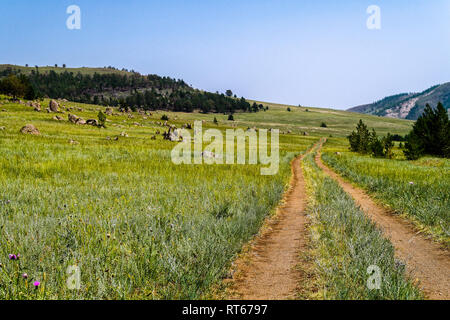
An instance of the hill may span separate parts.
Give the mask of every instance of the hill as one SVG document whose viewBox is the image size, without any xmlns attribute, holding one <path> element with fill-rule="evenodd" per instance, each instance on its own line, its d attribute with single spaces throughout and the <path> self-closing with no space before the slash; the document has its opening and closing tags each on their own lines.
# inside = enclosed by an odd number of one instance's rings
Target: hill
<svg viewBox="0 0 450 320">
<path fill-rule="evenodd" d="M 26 67 L 10 65 L 0 65 L 0 92 L 6 94 L 21 98 L 25 97 L 31 100 L 37 98 L 45 98 L 64 99 L 81 103 L 93 104 L 107 106 L 118 106 L 131 109 L 183 111 L 190 112 L 197 110 L 204 112 L 231 113 L 238 111 L 258 112 L 261 108 L 257 105 L 251 105 L 243 98 L 239 99 L 223 94 L 206 92 L 192 88 L 182 80 L 159 76 L 154 74 L 144 75 L 133 71 L 119 70 L 111 67 L 105 68 L 70 68 L 48 67 Z"/>
<path fill-rule="evenodd" d="M 438 102 L 442 102 L 447 109 L 450 109 L 450 82 L 440 85 L 434 86 L 420 93 L 404 93 L 388 97 L 373 103 L 359 106 L 349 109 L 348 111 L 367 114 L 375 115 L 392 118 L 415 120 L 421 115 L 427 103 L 428 104 L 433 107 L 437 106 Z"/>
</svg>

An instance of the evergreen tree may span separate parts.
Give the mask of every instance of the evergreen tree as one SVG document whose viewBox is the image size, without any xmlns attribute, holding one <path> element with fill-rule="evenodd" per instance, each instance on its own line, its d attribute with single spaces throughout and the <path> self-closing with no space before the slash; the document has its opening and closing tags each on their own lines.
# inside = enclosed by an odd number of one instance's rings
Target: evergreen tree
<svg viewBox="0 0 450 320">
<path fill-rule="evenodd" d="M 359 152 L 365 154 L 369 152 L 370 150 L 370 135 L 369 131 L 367 127 L 362 120 L 360 120 L 356 128 L 356 133 L 354 130 L 352 133 L 348 138 L 350 145 L 350 147 L 351 151 L 355 152 Z"/>
<path fill-rule="evenodd" d="M 450 157 L 450 122 L 447 111 L 441 103 L 438 103 L 437 107 L 434 111 L 429 104 L 427 104 L 423 113 L 416 122 L 411 132 L 408 136 L 408 140 L 405 146 L 405 156 L 408 158 L 419 158 L 423 153 L 443 157 Z"/>
</svg>

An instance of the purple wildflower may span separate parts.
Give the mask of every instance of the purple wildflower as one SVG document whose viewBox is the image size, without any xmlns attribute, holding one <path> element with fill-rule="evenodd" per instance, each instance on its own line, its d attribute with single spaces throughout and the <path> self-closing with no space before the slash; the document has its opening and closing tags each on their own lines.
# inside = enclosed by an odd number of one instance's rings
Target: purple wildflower
<svg viewBox="0 0 450 320">
<path fill-rule="evenodd" d="M 18 256 L 14 254 L 9 254 L 9 260 L 18 260 Z"/>
<path fill-rule="evenodd" d="M 25 272 L 22 276 L 23 279 L 28 279 L 28 274 L 26 273 Z"/>
<path fill-rule="evenodd" d="M 40 282 L 39 281 L 35 281 L 33 284 L 35 288 L 38 288 L 40 286 Z"/>
</svg>

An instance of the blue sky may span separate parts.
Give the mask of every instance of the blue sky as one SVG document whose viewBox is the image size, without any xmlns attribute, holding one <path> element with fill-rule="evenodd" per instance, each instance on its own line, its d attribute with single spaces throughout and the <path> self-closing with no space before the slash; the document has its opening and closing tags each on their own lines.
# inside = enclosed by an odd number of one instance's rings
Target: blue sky
<svg viewBox="0 0 450 320">
<path fill-rule="evenodd" d="M 370 102 L 391 94 L 423 90 L 433 85 L 450 81 L 450 0 L 324 0 L 320 1 L 292 0 L 129 0 L 125 1 L 97 0 L 2 0 L 0 4 L 1 15 L 0 24 L 0 63 L 39 65 L 66 64 L 70 67 L 89 66 L 108 66 L 123 67 L 145 73 L 154 73 L 183 79 L 197 88 L 223 92 L 228 88 L 240 96 L 265 101 L 342 109 Z M 366 10 L 369 5 L 378 5 L 381 9 L 381 30 L 369 30 L 366 26 L 367 15 Z M 81 30 L 68 30 L 66 8 L 73 3 L 81 8 Z"/>
</svg>

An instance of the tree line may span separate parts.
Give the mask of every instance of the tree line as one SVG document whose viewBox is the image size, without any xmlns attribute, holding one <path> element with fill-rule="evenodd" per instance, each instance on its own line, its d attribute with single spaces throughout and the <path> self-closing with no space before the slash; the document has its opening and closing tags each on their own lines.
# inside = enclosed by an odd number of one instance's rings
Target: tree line
<svg viewBox="0 0 450 320">
<path fill-rule="evenodd" d="M 243 98 L 232 97 L 232 90 L 227 90 L 226 94 L 212 93 L 193 89 L 182 80 L 178 80 L 167 77 L 160 77 L 156 75 L 142 75 L 138 73 L 123 74 L 115 73 L 102 74 L 94 73 L 93 75 L 69 72 L 57 73 L 53 70 L 43 73 L 39 72 L 39 68 L 33 69 L 30 74 L 25 75 L 19 70 L 9 68 L 0 72 L 0 92 L 18 98 L 24 98 L 30 100 L 47 97 L 57 99 L 65 99 L 76 102 L 109 106 L 128 107 L 134 110 L 138 108 L 146 110 L 162 110 L 192 112 L 197 109 L 203 112 L 234 113 L 235 111 L 254 112 L 261 110 L 267 110 L 263 106 L 255 103 L 251 104 Z"/>
<path fill-rule="evenodd" d="M 438 103 L 437 108 L 433 109 L 428 103 L 423 113 L 415 123 L 411 132 L 404 137 L 388 134 L 383 138 L 378 137 L 374 128 L 371 133 L 367 127 L 361 119 L 356 128 L 348 137 L 350 145 L 350 150 L 356 152 L 363 154 L 370 154 L 376 157 L 383 157 L 392 158 L 393 154 L 394 141 L 401 141 L 400 145 L 407 160 L 416 160 L 425 155 L 450 158 L 450 122 L 448 114 L 442 103 Z"/>
</svg>

